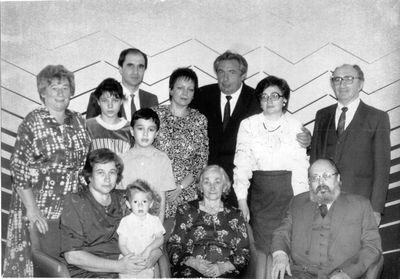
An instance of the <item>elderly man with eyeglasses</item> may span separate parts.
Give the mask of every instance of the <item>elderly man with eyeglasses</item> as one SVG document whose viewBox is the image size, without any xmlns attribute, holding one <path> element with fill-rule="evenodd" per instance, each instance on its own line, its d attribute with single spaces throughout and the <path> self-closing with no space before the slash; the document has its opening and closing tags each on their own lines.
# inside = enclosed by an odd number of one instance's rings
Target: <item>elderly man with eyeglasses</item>
<svg viewBox="0 0 400 279">
<path fill-rule="evenodd" d="M 309 279 L 315 278 L 322 279 L 340 279 L 359 278 L 365 274 L 370 266 L 379 261 L 382 256 L 381 240 L 370 202 L 362 196 L 341 192 L 341 174 L 332 160 L 320 159 L 313 163 L 309 169 L 309 192 L 299 194 L 292 199 L 285 217 L 278 228 L 274 231 L 271 248 L 273 257 L 272 270 L 272 279 L 294 278 Z"/>
<path fill-rule="evenodd" d="M 368 105 L 361 101 L 359 96 L 364 84 L 364 74 L 358 65 L 351 65 L 345 64 L 335 69 L 331 78 L 331 86 L 337 98 L 337 104 L 329 106 L 318 111 L 316 115 L 310 155 L 310 163 L 321 158 L 331 158 L 337 165 L 342 175 L 342 190 L 351 193 L 362 195 L 371 201 L 372 206 L 377 223 L 380 223 L 382 213 L 384 209 L 389 180 L 390 168 L 390 127 L 389 118 L 387 113 Z"/>
</svg>

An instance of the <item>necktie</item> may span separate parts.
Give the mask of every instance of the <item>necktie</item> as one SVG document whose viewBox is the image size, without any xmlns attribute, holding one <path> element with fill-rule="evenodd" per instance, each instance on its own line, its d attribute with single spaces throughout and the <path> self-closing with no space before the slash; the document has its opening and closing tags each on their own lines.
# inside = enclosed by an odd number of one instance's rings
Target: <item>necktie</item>
<svg viewBox="0 0 400 279">
<path fill-rule="evenodd" d="M 226 128 L 229 121 L 230 115 L 230 100 L 233 98 L 230 96 L 226 96 L 227 101 L 224 108 L 223 126 L 223 130 L 224 132 Z"/>
<path fill-rule="evenodd" d="M 132 94 L 131 95 L 131 117 L 135 111 L 136 113 L 136 107 L 134 101 L 134 96 L 136 95 Z"/>
<path fill-rule="evenodd" d="M 327 215 L 328 211 L 327 205 L 325 204 L 321 204 L 319 207 L 320 213 L 323 219 L 326 215 Z"/>
<path fill-rule="evenodd" d="M 339 118 L 337 129 L 337 134 L 339 138 L 344 131 L 345 129 L 346 116 L 346 113 L 348 109 L 347 107 L 343 107 L 342 110 L 342 112 Z"/>
</svg>

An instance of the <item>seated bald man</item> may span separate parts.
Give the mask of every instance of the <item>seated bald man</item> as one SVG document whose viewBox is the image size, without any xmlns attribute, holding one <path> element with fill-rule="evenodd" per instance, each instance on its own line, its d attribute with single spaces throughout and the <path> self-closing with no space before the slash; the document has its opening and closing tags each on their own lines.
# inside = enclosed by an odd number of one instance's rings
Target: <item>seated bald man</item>
<svg viewBox="0 0 400 279">
<path fill-rule="evenodd" d="M 364 274 L 370 265 L 378 261 L 382 253 L 381 240 L 376 223 L 370 201 L 361 196 L 342 192 L 340 188 L 341 184 L 340 173 L 332 160 L 321 159 L 314 162 L 309 169 L 309 185 L 310 191 L 296 196 L 292 199 L 286 216 L 279 227 L 273 232 L 272 247 L 273 262 L 272 275 L 273 279 L 294 278 L 316 278 L 320 279 L 327 278 L 331 279 L 358 278 Z"/>
</svg>

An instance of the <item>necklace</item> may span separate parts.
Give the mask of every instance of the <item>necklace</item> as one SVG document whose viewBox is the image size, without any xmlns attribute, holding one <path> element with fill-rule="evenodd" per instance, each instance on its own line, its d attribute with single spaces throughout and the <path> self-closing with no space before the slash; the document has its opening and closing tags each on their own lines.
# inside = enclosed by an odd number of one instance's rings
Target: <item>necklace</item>
<svg viewBox="0 0 400 279">
<path fill-rule="evenodd" d="M 279 125 L 274 129 L 269 130 L 265 123 L 263 123 L 263 125 L 264 129 L 268 132 L 274 132 L 278 130 L 281 126 L 282 125 Z"/>
</svg>

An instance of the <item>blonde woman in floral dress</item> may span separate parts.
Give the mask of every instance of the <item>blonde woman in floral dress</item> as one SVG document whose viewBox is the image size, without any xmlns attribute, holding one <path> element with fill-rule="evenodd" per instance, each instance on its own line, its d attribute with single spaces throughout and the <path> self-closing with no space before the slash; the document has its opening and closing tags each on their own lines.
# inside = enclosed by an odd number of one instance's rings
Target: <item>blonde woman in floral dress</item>
<svg viewBox="0 0 400 279">
<path fill-rule="evenodd" d="M 18 128 L 14 152 L 11 158 L 11 173 L 13 180 L 6 249 L 4 259 L 4 277 L 34 277 L 31 255 L 31 244 L 29 234 L 29 229 L 36 229 L 42 234 L 45 240 L 48 229 L 48 220 L 54 220 L 59 219 L 64 203 L 64 198 L 67 193 L 77 191 L 79 174 L 84 165 L 90 142 L 89 136 L 86 131 L 83 118 L 77 113 L 66 109 L 75 90 L 74 74 L 61 65 L 48 65 L 37 75 L 37 84 L 40 97 L 44 105 L 29 113 Z"/>
</svg>

